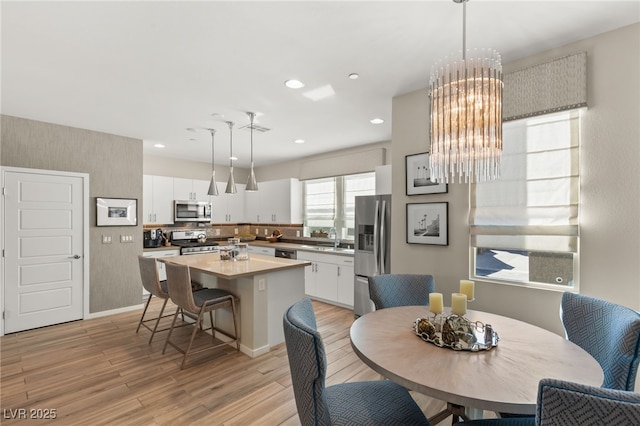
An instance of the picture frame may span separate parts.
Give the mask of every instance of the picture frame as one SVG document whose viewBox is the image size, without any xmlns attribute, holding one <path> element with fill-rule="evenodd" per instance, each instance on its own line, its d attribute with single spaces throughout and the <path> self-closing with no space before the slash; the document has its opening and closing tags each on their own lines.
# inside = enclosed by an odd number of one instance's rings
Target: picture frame
<svg viewBox="0 0 640 426">
<path fill-rule="evenodd" d="M 96 226 L 137 226 L 137 199 L 109 198 L 104 198 L 96 197 Z"/>
<path fill-rule="evenodd" d="M 432 182 L 430 178 L 429 165 L 429 154 L 425 152 L 405 156 L 406 180 L 406 195 L 434 194 L 441 193 L 447 193 L 448 187 L 446 183 L 440 183 Z"/>
<path fill-rule="evenodd" d="M 406 239 L 407 243 L 412 244 L 442 245 L 448 246 L 448 202 L 434 202 L 432 203 L 407 203 L 406 208 L 406 222 L 407 234 Z"/>
</svg>

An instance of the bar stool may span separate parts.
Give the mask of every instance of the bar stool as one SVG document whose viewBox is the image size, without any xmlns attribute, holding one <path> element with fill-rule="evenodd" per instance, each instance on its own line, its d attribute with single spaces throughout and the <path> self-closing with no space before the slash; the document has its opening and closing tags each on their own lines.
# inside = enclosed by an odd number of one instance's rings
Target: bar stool
<svg viewBox="0 0 640 426">
<path fill-rule="evenodd" d="M 181 365 L 183 370 L 188 355 L 223 346 L 235 342 L 236 350 L 239 350 L 239 338 L 236 307 L 236 297 L 226 290 L 205 288 L 196 292 L 191 292 L 191 279 L 189 267 L 168 262 L 166 266 L 168 290 L 172 302 L 177 305 L 173 321 L 162 352 L 164 354 L 169 344 L 184 355 Z M 180 309 L 197 316 L 189 343 L 186 349 L 181 348 L 171 339 L 175 323 Z M 202 324 L 204 313 L 209 313 L 211 327 L 202 331 L 212 330 L 212 343 L 215 343 L 215 336 L 217 332 L 233 340 L 196 350 L 191 350 L 198 327 L 198 324 Z M 234 331 L 234 336 L 216 327 L 212 312 L 217 309 L 231 306 L 232 311 Z"/>
<path fill-rule="evenodd" d="M 160 281 L 157 270 L 156 259 L 138 255 L 140 273 L 143 287 L 150 293 L 146 303 L 136 331 L 138 333 L 142 325 L 151 332 L 151 336 L 149 340 L 150 345 L 156 332 L 169 330 L 169 328 L 157 330 L 160 320 L 163 318 L 169 317 L 172 315 L 163 315 L 167 303 L 169 299 L 169 295 L 166 281 Z M 155 318 L 144 319 L 153 296 L 164 300 L 159 315 Z M 156 321 L 152 329 L 147 323 Z"/>
</svg>

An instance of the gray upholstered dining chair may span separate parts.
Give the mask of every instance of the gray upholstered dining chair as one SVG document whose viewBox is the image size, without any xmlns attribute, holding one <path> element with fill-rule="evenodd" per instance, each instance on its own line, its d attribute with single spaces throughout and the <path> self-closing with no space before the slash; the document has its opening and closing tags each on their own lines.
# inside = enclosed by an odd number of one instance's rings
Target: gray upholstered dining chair
<svg viewBox="0 0 640 426">
<path fill-rule="evenodd" d="M 634 390 L 640 355 L 640 314 L 626 307 L 603 300 L 569 292 L 565 292 L 562 297 L 561 306 L 561 319 L 567 338 L 584 349 L 598 361 L 604 371 L 604 388 L 630 391 Z"/>
<path fill-rule="evenodd" d="M 546 426 L 550 425 L 573 426 L 627 426 L 640 424 L 640 394 L 636 392 L 610 389 L 547 378 L 540 381 L 538 389 L 538 396 L 535 417 L 475 420 L 458 424 L 462 426 Z"/>
<path fill-rule="evenodd" d="M 435 292 L 435 283 L 432 275 L 420 274 L 386 274 L 368 277 L 370 298 L 373 302 L 376 309 L 381 309 L 399 306 L 424 305 L 429 305 L 429 293 Z"/>
<path fill-rule="evenodd" d="M 285 339 L 298 415 L 303 426 L 316 425 L 326 426 L 336 424 L 399 425 L 429 425 L 428 420 L 405 388 L 391 381 L 352 382 L 325 387 L 327 363 L 322 337 L 317 330 L 315 314 L 310 299 L 306 298 L 288 308 L 283 317 Z"/>
<path fill-rule="evenodd" d="M 194 292 L 192 291 L 190 270 L 188 266 L 166 262 L 168 292 L 172 301 L 177 307 L 162 353 L 164 354 L 169 344 L 180 352 L 184 354 L 180 369 L 184 368 L 188 355 L 234 343 L 239 351 L 239 335 L 236 308 L 236 297 L 227 290 L 206 288 Z M 171 339 L 180 310 L 196 315 L 196 320 L 193 324 L 193 329 L 189 343 L 186 348 L 181 348 L 177 343 Z M 198 330 L 211 330 L 211 339 L 214 344 L 216 332 L 233 340 L 194 350 L 192 348 L 195 336 Z M 217 327 L 212 313 L 215 309 L 231 307 L 234 331 L 233 335 Z M 211 328 L 202 329 L 203 318 L 205 313 L 209 313 Z"/>
</svg>

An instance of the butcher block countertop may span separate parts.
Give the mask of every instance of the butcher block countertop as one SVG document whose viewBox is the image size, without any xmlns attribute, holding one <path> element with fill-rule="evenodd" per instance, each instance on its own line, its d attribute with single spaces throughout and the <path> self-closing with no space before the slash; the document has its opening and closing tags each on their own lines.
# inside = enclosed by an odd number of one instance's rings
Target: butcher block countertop
<svg viewBox="0 0 640 426">
<path fill-rule="evenodd" d="M 201 271 L 215 276 L 220 278 L 229 279 L 252 276 L 277 271 L 298 268 L 302 268 L 312 264 L 309 261 L 295 260 L 251 254 L 248 260 L 220 260 L 219 253 L 208 253 L 184 256 L 165 257 L 157 259 L 166 263 L 174 263 L 188 266 L 193 269 Z"/>
</svg>

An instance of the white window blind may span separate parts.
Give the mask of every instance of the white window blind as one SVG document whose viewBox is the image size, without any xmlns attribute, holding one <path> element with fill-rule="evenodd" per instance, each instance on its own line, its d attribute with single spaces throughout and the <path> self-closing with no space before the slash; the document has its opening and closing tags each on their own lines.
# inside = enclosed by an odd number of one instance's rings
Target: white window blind
<svg viewBox="0 0 640 426">
<path fill-rule="evenodd" d="M 304 218 L 306 226 L 329 227 L 333 226 L 334 221 L 336 217 L 336 178 L 325 178 L 305 182 L 305 207 Z"/>
<path fill-rule="evenodd" d="M 375 173 L 365 173 L 363 174 L 344 176 L 344 192 L 343 205 L 345 228 L 350 229 L 354 229 L 355 225 L 355 196 L 371 195 L 375 194 Z"/>
<path fill-rule="evenodd" d="M 479 183 L 471 185 L 470 233 L 472 247 L 511 250 L 524 250 L 546 252 L 577 252 L 579 191 L 579 109 L 505 123 L 503 130 L 503 154 L 501 162 L 501 176 L 499 180 Z"/>
</svg>

